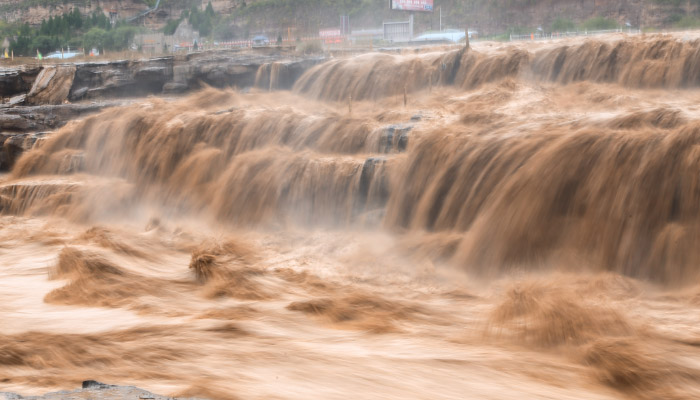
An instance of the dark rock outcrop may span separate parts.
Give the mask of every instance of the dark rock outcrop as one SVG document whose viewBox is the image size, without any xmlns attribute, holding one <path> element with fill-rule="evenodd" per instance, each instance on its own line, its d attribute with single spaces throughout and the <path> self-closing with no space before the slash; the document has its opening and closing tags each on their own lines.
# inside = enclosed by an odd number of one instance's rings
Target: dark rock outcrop
<svg viewBox="0 0 700 400">
<path fill-rule="evenodd" d="M 20 94 L 27 93 L 31 88 L 35 79 L 42 69 L 40 66 L 24 66 L 14 69 L 6 69 L 0 72 L 0 95 L 4 98 L 11 97 Z"/>
<path fill-rule="evenodd" d="M 47 105 L 18 107 L 0 107 L 0 132 L 32 132 L 50 130 L 58 128 L 64 125 L 67 121 L 99 111 L 107 107 L 118 106 L 126 103 L 123 101 L 107 101 L 105 102 L 98 102 L 74 104 Z"/>
<path fill-rule="evenodd" d="M 233 51 L 229 52 L 213 52 L 189 55 L 186 59 L 177 59 L 174 65 L 172 82 L 179 88 L 195 89 L 204 84 L 215 87 L 233 87 L 244 88 L 256 86 L 269 88 L 269 72 L 265 84 L 259 84 L 259 71 L 269 69 L 269 65 L 276 64 L 282 67 L 277 70 L 283 71 L 277 80 L 278 84 L 274 85 L 273 89 L 290 89 L 293 84 L 305 71 L 324 59 L 320 58 L 300 58 L 283 54 L 261 54 L 253 52 Z"/>
<path fill-rule="evenodd" d="M 207 51 L 206 52 L 139 60 L 125 60 L 94 62 L 87 62 L 10 70 L 0 73 L 0 94 L 5 98 L 28 92 L 27 102 L 31 104 L 58 104 L 66 98 L 71 101 L 99 98 L 134 97 L 165 93 L 180 93 L 197 89 L 203 86 L 244 88 L 256 86 L 275 89 L 289 89 L 305 71 L 321 61 L 322 57 L 300 58 L 293 54 L 287 54 L 282 51 L 272 52 L 262 52 L 246 50 Z M 64 95 L 67 88 L 68 94 Z"/>
<path fill-rule="evenodd" d="M 135 97 L 153 94 L 161 93 L 165 83 L 172 79 L 173 57 L 165 57 L 145 60 L 124 60 L 105 62 L 83 63 L 76 64 L 75 78 L 69 96 L 69 100 L 74 101 L 87 98 Z"/>
<path fill-rule="evenodd" d="M 370 157 L 365 160 L 362 167 L 359 185 L 358 195 L 356 201 L 356 211 L 363 212 L 383 208 L 388 200 L 389 195 L 388 182 L 384 166 L 386 162 L 386 157 Z"/>
<path fill-rule="evenodd" d="M 285 61 L 277 61 L 263 64 L 258 69 L 255 78 L 255 86 L 259 88 L 271 90 L 282 90 L 291 89 L 296 81 L 307 70 L 319 62 L 315 59 L 303 59 L 305 60 Z"/>
<path fill-rule="evenodd" d="M 99 102 L 88 103 L 15 107 L 0 107 L 0 171 L 6 171 L 11 169 L 15 162 L 23 152 L 32 148 L 38 139 L 42 138 L 47 132 L 59 128 L 64 125 L 70 120 L 94 113 L 108 107 L 118 106 L 129 102 L 123 101 Z"/>
<path fill-rule="evenodd" d="M 38 139 L 44 136 L 44 133 L 18 133 L 14 134 L 0 133 L 0 171 L 6 171 L 10 170 L 16 161 L 23 152 L 31 149 Z"/>
<path fill-rule="evenodd" d="M 380 151 L 384 153 L 399 152 L 404 152 L 408 144 L 409 133 L 412 129 L 414 125 L 406 124 L 397 124 L 386 127 L 382 133 L 380 144 Z"/>
<path fill-rule="evenodd" d="M 133 386 L 122 386 L 106 384 L 92 380 L 83 381 L 82 389 L 70 391 L 63 391 L 48 393 L 42 396 L 24 396 L 14 393 L 4 392 L 0 392 L 0 398 L 8 400 L 53 400 L 76 399 L 93 399 L 112 400 L 135 399 L 164 400 L 185 400 L 185 398 L 177 398 L 159 395 L 150 392 Z M 186 398 L 192 400 L 197 400 L 194 398 Z"/>
</svg>

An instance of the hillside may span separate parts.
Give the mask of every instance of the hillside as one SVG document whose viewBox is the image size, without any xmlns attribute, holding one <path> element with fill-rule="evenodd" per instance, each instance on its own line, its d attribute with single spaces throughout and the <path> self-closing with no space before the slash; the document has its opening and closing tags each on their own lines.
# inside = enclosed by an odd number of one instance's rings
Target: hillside
<svg viewBox="0 0 700 400">
<path fill-rule="evenodd" d="M 681 22 L 692 25 L 700 11 L 699 0 L 482 0 L 435 0 L 435 13 L 415 13 L 415 20 L 418 30 L 436 29 L 440 26 L 438 9 L 442 8 L 442 26 L 462 29 L 465 25 L 486 34 L 491 34 L 543 27 L 546 31 L 559 19 L 576 26 L 596 17 L 612 20 L 623 26 L 627 22 L 636 27 L 670 28 Z M 296 26 L 303 30 L 313 31 L 314 24 L 320 27 L 338 26 L 338 15 L 349 14 L 352 27 L 379 27 L 383 21 L 406 19 L 408 13 L 389 10 L 388 1 L 364 0 L 256 0 L 237 11 L 253 29 L 263 29 L 273 21 L 278 22 L 283 26 Z"/>
<path fill-rule="evenodd" d="M 130 17 L 150 7 L 142 0 L 71 0 L 67 1 L 61 0 L 21 0 L 17 1 L 9 0 L 0 0 L 0 15 L 6 22 L 26 22 L 33 25 L 40 24 L 43 19 L 47 19 L 51 16 L 61 15 L 70 11 L 76 7 L 84 14 L 89 14 L 93 11 L 99 8 L 107 12 L 112 9 L 117 10 L 120 16 L 125 17 Z"/>
<path fill-rule="evenodd" d="M 416 30 L 438 29 L 440 25 L 438 9 L 442 9 L 442 26 L 462 29 L 466 25 L 484 34 L 494 34 L 507 32 L 530 31 L 539 27 L 548 30 L 554 27 L 572 28 L 596 17 L 608 20 L 608 24 L 624 25 L 628 22 L 635 27 L 655 28 L 692 27 L 700 25 L 700 0 L 491 0 L 435 0 L 435 14 L 417 13 L 415 17 Z M 406 19 L 406 12 L 389 11 L 388 0 L 217 0 L 212 3 L 217 13 L 226 17 L 226 22 L 236 28 L 231 30 L 233 36 L 242 37 L 259 32 L 265 32 L 272 35 L 291 32 L 295 35 L 315 35 L 319 29 L 338 27 L 340 15 L 350 15 L 352 29 L 381 27 L 382 21 Z M 0 0 L 0 16 L 6 21 L 18 21 L 36 25 L 49 16 L 60 15 L 76 6 L 86 14 L 99 8 L 105 11 L 115 10 L 119 19 L 132 17 L 154 5 L 157 0 Z M 138 23 L 158 29 L 169 21 L 179 18 L 183 11 L 195 6 L 203 9 L 208 1 L 194 0 L 161 0 L 159 10 Z"/>
</svg>

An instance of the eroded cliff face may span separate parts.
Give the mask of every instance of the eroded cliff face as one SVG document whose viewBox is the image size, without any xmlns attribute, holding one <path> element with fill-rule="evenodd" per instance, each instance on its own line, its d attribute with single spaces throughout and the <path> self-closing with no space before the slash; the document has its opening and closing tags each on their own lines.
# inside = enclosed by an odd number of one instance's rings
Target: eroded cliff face
<svg viewBox="0 0 700 400">
<path fill-rule="evenodd" d="M 233 50 L 190 54 L 183 56 L 174 56 L 137 60 L 122 60 L 39 66 L 21 66 L 0 72 L 0 94 L 7 101 L 14 96 L 28 94 L 27 101 L 33 104 L 59 104 L 66 100 L 73 101 L 85 99 L 124 97 L 133 97 L 153 94 L 182 92 L 207 86 L 245 88 L 255 86 L 271 89 L 289 89 L 304 72 L 324 59 L 323 57 L 300 57 L 280 51 L 260 51 L 250 52 Z"/>
<path fill-rule="evenodd" d="M 142 0 L 95 0 L 87 1 L 83 0 L 57 1 L 50 0 L 44 1 L 44 5 L 38 6 L 32 1 L 0 0 L 0 14 L 5 21 L 19 21 L 28 23 L 34 25 L 40 24 L 42 20 L 69 12 L 74 8 L 78 8 L 83 13 L 91 13 L 99 8 L 106 12 L 110 10 L 116 10 L 121 18 L 127 18 L 136 15 L 150 7 Z"/>
</svg>

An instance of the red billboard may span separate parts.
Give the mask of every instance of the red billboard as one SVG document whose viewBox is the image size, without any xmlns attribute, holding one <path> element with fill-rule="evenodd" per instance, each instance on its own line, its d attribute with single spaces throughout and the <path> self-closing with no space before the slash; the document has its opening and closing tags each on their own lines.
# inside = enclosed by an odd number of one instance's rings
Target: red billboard
<svg viewBox="0 0 700 400">
<path fill-rule="evenodd" d="M 412 11 L 433 12 L 433 0 L 390 0 L 390 6 L 392 10 Z"/>
</svg>

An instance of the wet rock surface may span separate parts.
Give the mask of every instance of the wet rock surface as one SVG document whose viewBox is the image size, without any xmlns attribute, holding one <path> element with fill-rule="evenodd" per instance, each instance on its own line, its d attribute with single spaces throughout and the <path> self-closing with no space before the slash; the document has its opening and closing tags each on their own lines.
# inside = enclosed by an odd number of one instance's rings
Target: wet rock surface
<svg viewBox="0 0 700 400">
<path fill-rule="evenodd" d="M 26 93 L 30 90 L 34 81 L 42 69 L 40 66 L 22 66 L 20 67 L 0 70 L 0 92 L 4 98 L 11 97 L 19 94 Z"/>
<path fill-rule="evenodd" d="M 387 126 L 382 133 L 380 146 L 383 153 L 400 152 L 404 152 L 408 144 L 410 131 L 414 128 L 412 124 L 392 124 L 394 125 Z"/>
<path fill-rule="evenodd" d="M 88 98 L 100 98 L 136 96 L 161 93 L 164 84 L 172 79 L 173 57 L 164 57 L 145 60 L 125 60 L 83 63 L 76 64 L 75 78 L 68 98 L 72 101 Z"/>
<path fill-rule="evenodd" d="M 123 105 L 125 101 L 102 101 L 86 103 L 50 105 L 28 106 L 21 107 L 15 106 L 10 106 L 0 107 L 0 132 L 32 132 L 56 129 L 64 125 L 67 121 L 96 112 L 108 107 Z"/>
<path fill-rule="evenodd" d="M 140 60 L 123 60 L 73 63 L 56 66 L 24 66 L 0 71 L 0 93 L 5 99 L 32 91 L 27 100 L 34 104 L 45 104 L 61 102 L 66 98 L 71 101 L 86 99 L 145 96 L 150 94 L 177 93 L 198 89 L 204 86 L 245 88 L 255 86 L 260 79 L 257 70 L 273 64 L 277 67 L 266 69 L 278 71 L 272 79 L 274 88 L 287 89 L 308 69 L 322 61 L 323 57 L 299 57 L 293 53 L 269 50 L 264 51 L 228 50 L 224 51 L 213 51 Z M 52 94 L 45 101 L 33 95 L 35 81 L 43 91 Z M 270 72 L 264 79 L 266 88 L 270 86 Z M 61 71 L 60 79 L 51 79 L 58 75 L 57 71 Z"/>
<path fill-rule="evenodd" d="M 62 104 L 67 98 L 73 84 L 76 68 L 71 65 L 61 65 L 59 66 L 49 66 L 44 68 L 39 74 L 26 98 L 27 103 L 36 105 L 49 104 Z"/>
<path fill-rule="evenodd" d="M 122 386 L 106 384 L 92 380 L 88 380 L 83 382 L 81 389 L 70 391 L 63 391 L 48 393 L 42 396 L 23 396 L 18 394 L 5 392 L 0 392 L 0 398 L 7 400 L 73 400 L 82 399 L 121 400 L 128 399 L 161 400 L 173 400 L 180 399 L 185 400 L 186 398 L 177 398 L 159 395 L 133 386 Z M 187 398 L 193 400 L 196 398 Z"/>
<path fill-rule="evenodd" d="M 44 133 L 15 133 L 17 134 L 0 133 L 0 171 L 9 171 L 11 168 L 22 153 L 27 150 L 31 149 L 38 139 L 44 136 Z"/>
<path fill-rule="evenodd" d="M 23 152 L 32 148 L 38 139 L 42 138 L 46 133 L 61 127 L 71 120 L 89 115 L 105 108 L 127 104 L 130 100 L 114 100 L 87 103 L 12 107 L 7 105 L 0 107 L 0 171 L 8 171 Z"/>
</svg>

